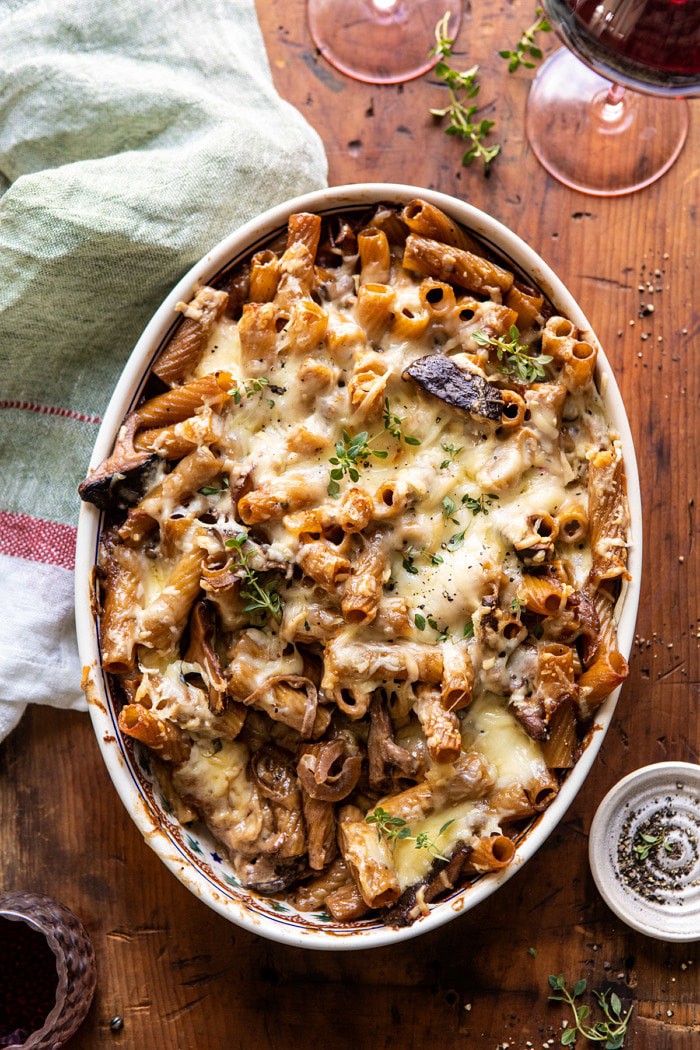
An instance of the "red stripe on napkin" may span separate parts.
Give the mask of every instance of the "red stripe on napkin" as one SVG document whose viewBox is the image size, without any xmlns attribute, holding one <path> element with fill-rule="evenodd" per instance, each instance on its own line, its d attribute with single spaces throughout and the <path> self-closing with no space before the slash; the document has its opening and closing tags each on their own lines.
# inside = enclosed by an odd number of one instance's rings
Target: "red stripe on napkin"
<svg viewBox="0 0 700 1050">
<path fill-rule="evenodd" d="M 75 549 L 77 529 L 75 527 L 48 521 L 22 514 L 0 511 L 0 553 L 7 555 L 73 570 L 75 566 Z"/>
<path fill-rule="evenodd" d="M 57 406 L 46 406 L 23 401 L 0 401 L 0 409 L 13 409 L 34 412 L 51 416 L 57 416 L 87 423 L 98 424 L 102 422 L 101 417 L 88 415 L 68 409 Z"/>
</svg>

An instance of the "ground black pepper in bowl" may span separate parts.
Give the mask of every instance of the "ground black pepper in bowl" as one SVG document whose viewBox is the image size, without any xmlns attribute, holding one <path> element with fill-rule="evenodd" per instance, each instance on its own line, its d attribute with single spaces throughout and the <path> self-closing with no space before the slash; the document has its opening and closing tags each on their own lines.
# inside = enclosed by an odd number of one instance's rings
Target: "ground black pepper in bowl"
<svg viewBox="0 0 700 1050">
<path fill-rule="evenodd" d="M 589 858 L 596 885 L 609 907 L 629 925 L 647 935 L 670 941 L 700 940 L 700 764 L 668 762 L 645 767 L 628 775 L 610 790 L 601 803 L 591 826 L 589 842 Z"/>
<path fill-rule="evenodd" d="M 630 814 L 625 821 L 617 846 L 617 864 L 621 878 L 625 885 L 640 896 L 663 906 L 668 902 L 668 893 L 677 894 L 684 886 L 698 860 L 699 852 L 697 839 L 688 834 L 687 829 L 674 826 L 675 811 L 669 803 L 655 812 L 648 818 L 637 824 L 635 814 Z"/>
</svg>

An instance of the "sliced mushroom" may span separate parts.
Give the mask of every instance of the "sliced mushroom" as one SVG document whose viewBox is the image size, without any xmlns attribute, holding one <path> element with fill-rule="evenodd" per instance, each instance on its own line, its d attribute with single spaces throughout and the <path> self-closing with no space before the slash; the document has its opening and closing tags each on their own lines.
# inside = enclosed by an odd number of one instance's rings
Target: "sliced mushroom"
<svg viewBox="0 0 700 1050">
<path fill-rule="evenodd" d="M 412 925 L 418 918 L 427 913 L 427 904 L 456 886 L 464 865 L 472 851 L 471 845 L 460 841 L 448 862 L 436 861 L 426 879 L 407 888 L 395 904 L 382 915 L 382 919 L 387 925 L 398 928 Z"/>
<path fill-rule="evenodd" d="M 374 695 L 370 707 L 370 727 L 368 739 L 369 776 L 370 786 L 375 790 L 385 790 L 391 768 L 395 767 L 407 777 L 416 777 L 420 767 L 419 760 L 413 755 L 394 741 L 392 733 L 392 723 L 385 703 L 379 695 Z"/>
<path fill-rule="evenodd" d="M 279 675 L 264 682 L 248 695 L 239 697 L 246 706 L 254 706 L 268 714 L 271 719 L 284 723 L 297 731 L 303 739 L 317 739 L 322 736 L 328 726 L 331 716 L 329 709 L 318 704 L 318 689 L 311 680 L 302 675 Z"/>
<path fill-rule="evenodd" d="M 500 390 L 481 376 L 459 367 L 454 361 L 442 354 L 434 354 L 420 358 L 407 367 L 403 373 L 403 379 L 410 378 L 428 393 L 453 406 L 469 412 L 478 418 L 497 422 L 501 421 L 505 404 Z"/>
<path fill-rule="evenodd" d="M 535 695 L 525 697 L 515 697 L 511 699 L 510 708 L 514 716 L 528 735 L 534 740 L 541 741 L 547 737 L 547 729 L 543 705 Z"/>
<path fill-rule="evenodd" d="M 193 607 L 189 623 L 190 634 L 189 643 L 185 658 L 187 662 L 198 664 L 202 669 L 207 689 L 210 709 L 214 714 L 221 714 L 224 709 L 224 696 L 227 684 L 224 676 L 219 658 L 214 648 L 214 617 L 206 602 L 200 601 Z"/>
<path fill-rule="evenodd" d="M 568 599 L 567 608 L 572 610 L 578 622 L 578 635 L 581 641 L 581 656 L 584 667 L 588 667 L 593 662 L 599 646 L 600 632 L 600 618 L 590 595 L 584 591 L 575 591 Z"/>
<path fill-rule="evenodd" d="M 302 800 L 291 756 L 274 745 L 266 745 L 258 750 L 251 758 L 250 765 L 252 779 L 261 793 L 269 802 L 272 812 L 275 830 L 279 838 L 275 851 L 276 856 L 281 859 L 299 856 L 306 852 L 306 841 L 302 811 Z"/>
<path fill-rule="evenodd" d="M 143 497 L 149 487 L 160 459 L 156 454 L 146 450 L 136 450 L 134 446 L 134 436 L 140 420 L 133 413 L 125 422 L 119 432 L 113 453 L 89 474 L 77 489 L 83 501 L 92 503 L 101 510 L 124 510 L 137 504 Z"/>
<path fill-rule="evenodd" d="M 297 773 L 303 788 L 311 798 L 328 802 L 337 802 L 347 797 L 357 784 L 360 775 L 362 760 L 360 753 L 351 753 L 348 740 L 344 737 L 339 737 L 333 740 L 307 746 L 297 765 Z"/>
<path fill-rule="evenodd" d="M 307 850 L 310 867 L 315 871 L 321 871 L 334 859 L 337 853 L 337 844 L 335 810 L 333 803 L 312 798 L 302 787 L 302 805 L 307 837 Z"/>
<path fill-rule="evenodd" d="M 297 883 L 303 875 L 306 868 L 306 863 L 304 857 L 296 857 L 282 862 L 262 854 L 253 860 L 242 856 L 235 857 L 233 861 L 234 870 L 243 886 L 265 896 L 269 896 L 281 893 Z"/>
</svg>

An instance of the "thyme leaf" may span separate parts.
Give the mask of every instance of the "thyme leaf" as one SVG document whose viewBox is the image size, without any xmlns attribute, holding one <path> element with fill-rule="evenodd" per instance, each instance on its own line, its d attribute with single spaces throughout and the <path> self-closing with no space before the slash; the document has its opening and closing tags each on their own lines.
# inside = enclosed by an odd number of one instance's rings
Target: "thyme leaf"
<svg viewBox="0 0 700 1050">
<path fill-rule="evenodd" d="M 404 441 L 407 445 L 418 446 L 422 443 L 416 436 L 406 435 L 403 430 L 404 419 L 392 412 L 389 399 L 385 397 L 383 419 L 385 430 L 388 433 L 398 441 Z"/>
<path fill-rule="evenodd" d="M 506 341 L 504 337 L 496 338 L 489 337 L 486 332 L 479 330 L 472 335 L 478 346 L 495 348 L 498 361 L 498 369 L 505 374 L 514 376 L 525 383 L 530 383 L 547 378 L 545 366 L 550 363 L 553 359 L 549 354 L 531 355 L 527 348 L 520 344 L 520 334 L 517 326 L 512 325 L 509 332 L 510 340 Z"/>
<path fill-rule="evenodd" d="M 263 376 L 252 379 L 250 383 L 243 381 L 239 381 L 237 386 L 233 393 L 234 404 L 239 405 L 244 395 L 248 399 L 252 397 L 256 392 L 261 392 L 264 387 L 269 385 L 269 378 Z M 274 407 L 274 402 L 272 402 L 270 407 Z"/>
<path fill-rule="evenodd" d="M 457 447 L 453 444 L 447 444 L 441 443 L 441 449 L 447 454 L 447 458 L 440 463 L 440 470 L 444 469 L 454 462 L 458 454 L 463 450 L 464 446 Z"/>
</svg>

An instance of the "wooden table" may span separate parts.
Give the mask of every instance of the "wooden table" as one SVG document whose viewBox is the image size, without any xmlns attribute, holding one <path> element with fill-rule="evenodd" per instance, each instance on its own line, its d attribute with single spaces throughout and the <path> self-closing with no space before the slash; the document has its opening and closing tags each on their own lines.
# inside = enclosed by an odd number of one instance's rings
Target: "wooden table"
<svg viewBox="0 0 700 1050">
<path fill-rule="evenodd" d="M 240 930 L 206 908 L 172 877 L 140 838 L 109 782 L 87 716 L 34 709 L 0 750 L 0 866 L 2 888 L 36 889 L 61 898 L 82 917 L 94 940 L 99 970 L 97 995 L 85 1025 L 70 1045 L 78 1050 L 108 1047 L 141 1050 L 283 1050 L 477 1047 L 558 1045 L 564 1010 L 547 1002 L 549 973 L 588 978 L 591 988 L 612 987 L 636 1008 L 627 1045 L 635 1050 L 679 1050 L 700 1045 L 700 1005 L 697 946 L 672 946 L 638 936 L 616 920 L 598 896 L 587 866 L 587 832 L 598 802 L 613 783 L 637 766 L 665 759 L 699 760 L 698 589 L 700 568 L 696 513 L 700 429 L 697 348 L 700 314 L 693 292 L 698 231 L 700 112 L 695 102 L 691 138 L 674 170 L 647 191 L 613 201 L 573 194 L 549 178 L 532 156 L 522 129 L 529 74 L 508 77 L 496 49 L 514 41 L 531 18 L 533 3 L 478 3 L 459 34 L 466 65 L 478 61 L 503 152 L 486 181 L 478 168 L 461 169 L 459 145 L 435 127 L 427 111 L 444 97 L 429 77 L 397 87 L 375 87 L 344 80 L 315 55 L 304 21 L 304 0 L 259 0 L 259 11 L 277 87 L 320 132 L 328 152 L 331 182 L 393 181 L 433 187 L 469 200 L 511 226 L 552 264 L 592 319 L 622 387 L 638 452 L 644 500 L 645 577 L 631 670 L 611 732 L 583 791 L 544 848 L 495 897 L 442 929 L 394 948 L 348 954 L 307 952 L 274 944 Z M 124 1017 L 124 1029 L 113 1035 L 108 1024 L 116 1014 Z M 639 318 L 640 302 L 654 304 L 654 314 Z M 654 295 L 638 290 L 653 274 Z"/>
</svg>

